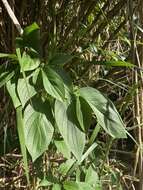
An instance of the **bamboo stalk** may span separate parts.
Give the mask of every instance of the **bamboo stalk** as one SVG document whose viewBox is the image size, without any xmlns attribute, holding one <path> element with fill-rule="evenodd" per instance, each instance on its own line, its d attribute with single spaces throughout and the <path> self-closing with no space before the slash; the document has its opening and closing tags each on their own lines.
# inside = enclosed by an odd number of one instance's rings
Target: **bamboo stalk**
<svg viewBox="0 0 143 190">
<path fill-rule="evenodd" d="M 2 2 L 6 9 L 9 15 L 15 26 L 20 34 L 21 36 L 23 34 L 23 30 L 19 22 L 16 17 L 9 4 L 7 0 L 2 0 Z"/>
</svg>

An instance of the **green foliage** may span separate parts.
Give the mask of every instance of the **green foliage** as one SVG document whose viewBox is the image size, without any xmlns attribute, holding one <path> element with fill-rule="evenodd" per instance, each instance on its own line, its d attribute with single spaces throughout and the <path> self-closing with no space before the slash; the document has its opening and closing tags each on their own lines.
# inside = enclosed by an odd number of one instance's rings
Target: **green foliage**
<svg viewBox="0 0 143 190">
<path fill-rule="evenodd" d="M 97 118 L 97 121 L 104 130 L 114 138 L 126 138 L 126 131 L 123 122 L 116 109 L 112 102 L 106 97 L 97 90 L 90 87 L 84 87 L 79 90 L 80 92 L 81 97 L 85 99 L 91 107 Z"/>
<path fill-rule="evenodd" d="M 69 149 L 64 141 L 65 140 L 61 140 L 57 141 L 54 141 L 55 144 L 58 151 L 58 152 L 62 153 L 62 154 L 65 158 L 70 159 L 71 155 L 71 153 Z"/>
<path fill-rule="evenodd" d="M 24 127 L 22 115 L 22 106 L 20 106 L 16 108 L 16 114 L 17 122 L 17 126 L 19 138 L 21 149 L 22 154 L 23 158 L 25 173 L 26 171 L 26 176 L 28 184 L 30 184 L 29 174 L 28 163 L 27 159 L 26 146 L 25 139 L 24 135 L 25 137 L 24 131 Z"/>
<path fill-rule="evenodd" d="M 56 99 L 60 100 L 60 101 L 64 100 L 65 96 L 65 91 L 64 84 L 60 76 L 54 71 L 49 67 L 45 68 L 42 71 L 42 73 L 43 85 L 47 93 Z"/>
<path fill-rule="evenodd" d="M 50 106 L 48 102 L 41 102 L 41 99 L 35 99 L 25 108 L 24 113 L 24 121 L 25 129 L 24 127 L 25 136 L 25 140 L 27 148 L 31 156 L 33 161 L 35 161 L 43 152 L 47 150 L 49 144 L 50 144 L 53 134 L 54 129 L 52 123 L 52 115 Z"/>
<path fill-rule="evenodd" d="M 80 160 L 83 152 L 84 151 L 85 141 L 85 134 L 77 127 L 79 127 L 74 110 L 74 104 L 72 103 L 68 105 L 65 103 L 59 102 L 61 101 L 56 100 L 55 105 L 55 116 L 56 122 L 60 132 L 64 139 L 64 140 L 68 147 L 73 153 L 78 160 Z"/>
<path fill-rule="evenodd" d="M 26 27 L 22 37 L 17 40 L 17 44 L 16 55 L 1 54 L 1 57 L 12 58 L 11 64 L 14 64 L 14 68 L 7 67 L 5 71 L 3 64 L 0 68 L 0 87 L 6 84 L 6 87 L 13 102 L 15 109 L 21 108 L 21 115 L 17 114 L 18 127 L 21 149 L 24 159 L 25 167 L 27 167 L 27 155 L 25 146 L 30 154 L 34 163 L 44 153 L 52 151 L 50 150 L 56 151 L 57 155 L 60 152 L 64 158 L 64 163 L 61 164 L 57 171 L 61 175 L 61 179 L 58 180 L 57 184 L 50 183 L 45 181 L 41 181 L 41 186 L 52 186 L 52 190 L 60 190 L 62 184 L 65 190 L 100 190 L 101 186 L 99 182 L 99 178 L 97 172 L 86 162 L 92 155 L 93 151 L 98 147 L 98 143 L 94 142 L 96 137 L 100 131 L 101 126 L 112 138 L 126 138 L 126 131 L 122 120 L 113 103 L 104 95 L 94 88 L 88 87 L 75 87 L 69 75 L 63 70 L 75 57 L 69 54 L 59 53 L 51 54 L 47 61 L 41 58 L 39 29 L 38 25 L 35 23 L 30 26 Z M 96 131 L 93 129 L 92 139 L 88 138 L 90 137 L 89 131 L 93 118 L 99 127 Z M 104 65 L 117 66 L 131 66 L 130 64 L 121 62 L 115 63 L 107 62 L 109 63 Z M 78 181 L 68 180 L 68 177 L 77 175 Z M 21 119 L 23 126 L 19 128 L 19 119 Z M 24 130 L 21 133 L 19 129 Z M 13 57 L 15 62 L 13 63 Z M 86 180 L 80 180 L 84 178 Z M 91 18 L 89 18 L 91 23 Z"/>
</svg>

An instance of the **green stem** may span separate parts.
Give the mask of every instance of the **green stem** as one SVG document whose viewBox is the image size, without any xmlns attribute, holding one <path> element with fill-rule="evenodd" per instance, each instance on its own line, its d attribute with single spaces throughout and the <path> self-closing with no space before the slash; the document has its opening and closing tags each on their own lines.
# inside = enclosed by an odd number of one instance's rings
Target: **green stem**
<svg viewBox="0 0 143 190">
<path fill-rule="evenodd" d="M 27 155 L 25 143 L 24 130 L 23 124 L 22 111 L 22 106 L 20 106 L 16 108 L 16 113 L 17 125 L 18 133 L 20 144 L 22 154 L 23 158 L 24 166 L 25 171 L 28 185 L 30 185 L 29 174 L 28 163 L 27 159 Z"/>
<path fill-rule="evenodd" d="M 99 124 L 97 124 L 93 131 L 93 132 L 89 140 L 89 143 L 87 144 L 92 145 L 97 136 L 99 131 L 100 131 L 100 127 L 101 128 Z"/>
</svg>

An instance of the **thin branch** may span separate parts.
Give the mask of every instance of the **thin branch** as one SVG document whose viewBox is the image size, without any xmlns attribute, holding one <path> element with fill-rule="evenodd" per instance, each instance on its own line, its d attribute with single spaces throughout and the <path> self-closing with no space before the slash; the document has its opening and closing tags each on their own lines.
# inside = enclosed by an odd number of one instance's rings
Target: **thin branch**
<svg viewBox="0 0 143 190">
<path fill-rule="evenodd" d="M 2 2 L 4 5 L 9 15 L 17 29 L 21 36 L 23 34 L 23 30 L 19 22 L 16 17 L 9 4 L 7 1 L 8 0 L 2 0 Z"/>
</svg>

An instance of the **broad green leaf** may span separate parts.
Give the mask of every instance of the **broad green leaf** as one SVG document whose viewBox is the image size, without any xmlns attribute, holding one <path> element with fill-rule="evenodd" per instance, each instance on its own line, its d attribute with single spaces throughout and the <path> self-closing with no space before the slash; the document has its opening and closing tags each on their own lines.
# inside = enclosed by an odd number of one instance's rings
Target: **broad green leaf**
<svg viewBox="0 0 143 190">
<path fill-rule="evenodd" d="M 0 53 L 0 58 L 4 58 L 17 59 L 17 56 L 14 54 L 12 54 Z"/>
<path fill-rule="evenodd" d="M 13 102 L 15 108 L 19 107 L 21 104 L 19 99 L 18 96 L 16 87 L 17 81 L 14 77 L 13 79 L 8 81 L 6 84 L 7 91 L 8 91 L 11 98 Z"/>
<path fill-rule="evenodd" d="M 61 190 L 61 185 L 57 184 L 54 184 L 52 188 L 52 190 Z"/>
<path fill-rule="evenodd" d="M 40 29 L 38 25 L 34 22 L 34 23 L 29 26 L 27 26 L 24 30 L 23 35 L 25 38 L 30 36 L 32 34 L 34 34 L 32 33 Z"/>
<path fill-rule="evenodd" d="M 72 81 L 70 77 L 67 72 L 65 72 L 62 68 L 57 66 L 58 67 L 54 66 L 54 69 L 59 76 L 60 76 L 63 81 L 65 90 L 65 97 L 68 101 L 68 98 L 70 100 L 71 99 L 71 95 L 70 95 L 73 90 L 73 86 Z"/>
<path fill-rule="evenodd" d="M 23 107 L 24 107 L 28 100 L 32 97 L 37 93 L 34 87 L 31 83 L 32 83 L 32 76 L 28 76 L 26 79 L 26 82 L 24 78 L 20 78 L 18 79 L 17 90 L 19 97 L 20 100 Z"/>
<path fill-rule="evenodd" d="M 86 172 L 85 181 L 87 183 L 95 187 L 99 182 L 99 180 L 97 172 L 90 166 L 87 170 Z"/>
<path fill-rule="evenodd" d="M 68 72 L 65 71 L 65 70 L 58 66 L 54 66 L 51 68 L 54 68 L 55 72 L 61 77 L 64 82 L 65 85 L 68 86 L 69 89 L 72 89 L 73 88 L 72 81 L 72 80 L 69 75 Z"/>
<path fill-rule="evenodd" d="M 60 53 L 55 54 L 49 61 L 49 64 L 52 65 L 61 65 L 62 66 L 69 62 L 73 59 L 73 56 L 68 54 Z"/>
<path fill-rule="evenodd" d="M 24 127 L 25 133 L 25 139 L 27 148 L 31 156 L 33 161 L 35 161 L 42 153 L 48 149 L 48 146 L 51 141 L 53 134 L 54 128 L 53 130 L 52 119 L 52 115 L 49 103 L 47 102 L 43 103 L 39 100 L 41 99 L 36 99 L 32 101 L 32 105 L 29 104 L 26 108 L 24 112 L 24 119 L 25 129 Z"/>
<path fill-rule="evenodd" d="M 72 167 L 76 160 L 74 159 L 70 159 L 68 160 L 64 163 L 61 164 L 58 170 L 59 170 L 60 173 L 65 176 L 70 169 Z"/>
<path fill-rule="evenodd" d="M 21 66 L 24 72 L 25 71 L 30 71 L 35 69 L 39 66 L 40 62 L 39 58 L 35 57 L 32 57 L 25 52 L 24 52 L 22 56 L 21 62 Z M 22 73 L 22 70 L 21 71 Z"/>
<path fill-rule="evenodd" d="M 85 134 L 81 131 L 79 130 L 78 125 L 78 120 L 77 122 L 76 117 L 75 113 L 74 106 L 73 104 L 67 105 L 66 104 L 66 103 L 61 102 L 57 100 L 56 99 L 55 106 L 55 116 L 56 122 L 60 132 L 63 137 L 65 142 L 70 150 L 75 156 L 78 160 L 80 160 L 84 149 L 85 143 Z"/>
<path fill-rule="evenodd" d="M 63 81 L 59 75 L 52 69 L 49 67 L 45 67 L 42 71 L 43 84 L 45 89 L 48 94 L 57 99 L 61 101 L 65 98 L 65 90 Z"/>
<path fill-rule="evenodd" d="M 83 132 L 84 130 L 88 130 L 89 126 L 90 128 L 92 117 L 92 110 L 88 104 L 82 97 L 76 96 L 76 112 L 77 118 L 79 122 L 81 129 L 82 127 Z"/>
<path fill-rule="evenodd" d="M 126 138 L 126 132 L 123 121 L 122 120 L 114 105 L 110 100 L 97 90 L 93 88 L 89 87 L 84 87 L 79 90 L 80 92 L 80 96 L 84 98 L 90 106 L 95 114 L 98 122 L 104 130 L 114 138 Z"/>
<path fill-rule="evenodd" d="M 40 55 L 40 30 L 39 26 L 35 23 L 31 24 L 33 25 L 28 26 L 24 29 L 23 36 L 23 46 L 28 46 L 26 47 L 31 48 L 38 52 Z"/>
<path fill-rule="evenodd" d="M 66 157 L 68 159 L 70 159 L 71 155 L 71 153 L 69 149 L 63 140 L 59 140 L 61 141 L 54 141 L 55 144 L 59 152 L 61 152 L 65 158 Z"/>
</svg>

